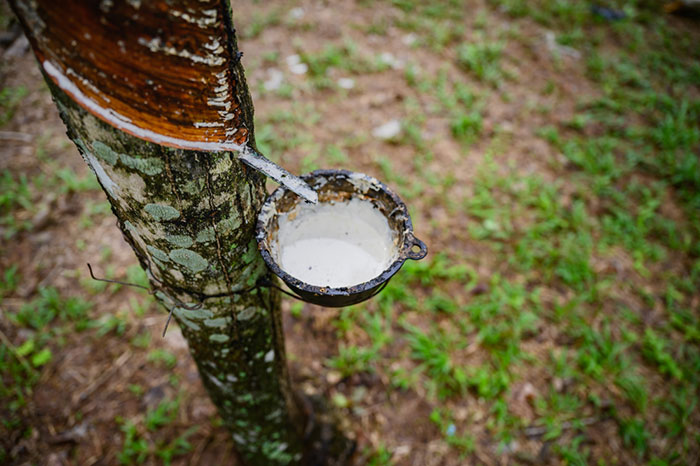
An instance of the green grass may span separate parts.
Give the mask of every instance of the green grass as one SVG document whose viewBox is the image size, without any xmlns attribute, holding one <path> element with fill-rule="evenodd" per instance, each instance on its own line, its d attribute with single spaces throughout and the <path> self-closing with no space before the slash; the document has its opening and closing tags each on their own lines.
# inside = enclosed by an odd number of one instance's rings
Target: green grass
<svg viewBox="0 0 700 466">
<path fill-rule="evenodd" d="M 385 61 L 381 55 L 371 56 L 360 54 L 352 41 L 347 40 L 341 45 L 329 44 L 317 52 L 299 51 L 301 61 L 308 66 L 308 74 L 315 89 L 324 89 L 333 88 L 335 85 L 328 75 L 330 68 L 342 70 L 349 74 L 365 74 L 381 72 L 390 68 L 390 64 Z"/>
<path fill-rule="evenodd" d="M 457 367 L 450 356 L 451 344 L 449 336 L 439 331 L 434 330 L 430 333 L 426 333 L 415 327 L 406 325 L 406 340 L 411 350 L 411 357 L 419 363 L 419 367 L 426 375 L 426 388 L 440 398 L 445 398 L 465 391 L 467 384 L 467 375 L 464 368 Z"/>
<path fill-rule="evenodd" d="M 248 24 L 243 30 L 241 36 L 245 39 L 253 39 L 261 35 L 266 28 L 277 26 L 282 22 L 282 12 L 278 7 L 267 13 L 261 14 L 256 12 Z"/>
<path fill-rule="evenodd" d="M 4 339 L 0 343 L 0 401 L 3 406 L 3 428 L 10 430 L 32 429 L 26 422 L 24 414 L 32 395 L 34 385 L 38 382 L 42 367 L 50 363 L 53 358 L 55 347 L 61 343 L 63 336 L 68 333 L 84 331 L 90 323 L 87 313 L 92 305 L 76 297 L 63 298 L 55 288 L 39 288 L 37 297 L 21 306 L 15 311 L 3 311 L 8 321 L 14 327 L 27 329 L 29 335 L 17 347 Z M 16 274 L 7 270 L 1 289 L 10 294 L 17 286 Z"/>
<path fill-rule="evenodd" d="M 585 419 L 611 418 L 616 425 L 621 457 L 644 464 L 675 464 L 697 449 L 697 402 L 690 398 L 698 388 L 700 361 L 697 292 L 700 282 L 700 164 L 697 156 L 700 143 L 700 105 L 694 96 L 700 83 L 700 52 L 645 1 L 613 2 L 629 16 L 613 25 L 591 15 L 588 4 L 570 1 L 492 0 L 493 11 L 481 12 L 474 21 L 476 41 L 460 28 L 466 3 L 458 0 L 428 4 L 404 0 L 390 2 L 397 15 L 394 25 L 417 36 L 416 47 L 451 56 L 452 68 L 446 65 L 430 74 L 413 62 L 403 70 L 404 83 L 418 95 L 418 113 L 444 116 L 446 133 L 466 148 L 484 142 L 488 104 L 501 88 L 522 85 L 509 74 L 511 42 L 531 46 L 521 34 L 491 34 L 499 14 L 518 22 L 526 17 L 555 32 L 557 43 L 581 51 L 585 76 L 598 91 L 597 97 L 576 96 L 574 115 L 558 121 L 556 104 L 534 97 L 523 106 L 547 122 L 532 133 L 564 158 L 544 161 L 556 173 L 553 180 L 527 170 L 506 156 L 510 142 L 506 133 L 495 135 L 480 160 L 469 193 L 456 204 L 450 197 L 450 177 L 423 172 L 424 161 L 415 166 L 426 186 L 445 186 L 442 196 L 430 200 L 449 204 L 471 242 L 489 250 L 494 261 L 478 264 L 488 275 L 477 274 L 471 257 L 459 254 L 459 245 L 422 262 L 407 264 L 379 297 L 357 310 L 341 312 L 336 322 L 340 339 L 352 337 L 353 346 L 340 342 L 339 367 L 386 373 L 395 388 L 422 393 L 435 408 L 431 417 L 445 442 L 463 455 L 480 448 L 474 436 L 507 449 L 524 425 L 544 426 L 552 454 L 568 465 L 601 462 L 600 446 L 587 443 Z M 466 427 L 463 434 L 447 407 L 455 403 L 473 403 L 475 398 L 491 407 L 486 427 Z M 520 418 L 508 406 L 513 387 L 525 380 L 537 385 L 530 417 Z M 387 156 L 374 159 L 384 179 L 404 193 L 412 182 Z M 555 335 L 548 359 L 528 351 L 546 329 Z M 551 78 L 537 87 L 542 99 L 561 99 L 561 87 Z M 432 141 L 403 135 L 400 142 L 420 154 Z M 553 66 L 555 75 L 569 66 L 560 57 Z M 498 96 L 505 105 L 518 104 L 505 92 Z M 541 370 L 552 377 L 550 382 L 536 382 Z M 412 97 L 405 106 L 409 115 L 415 111 Z M 367 310 L 382 324 L 372 326 Z M 417 117 L 413 124 L 420 128 L 425 120 Z"/>
<path fill-rule="evenodd" d="M 429 434 L 467 465 L 495 454 L 500 462 L 539 462 L 515 450 L 519 444 L 549 452 L 551 462 L 569 464 L 687 464 L 698 455 L 700 367 L 700 213 L 700 102 L 700 53 L 695 39 L 645 0 L 617 0 L 605 5 L 623 10 L 628 18 L 612 23 L 590 14 L 590 3 L 571 0 L 491 0 L 478 7 L 463 0 L 389 0 L 359 3 L 378 12 L 369 23 L 352 27 L 372 36 L 372 46 L 350 33 L 313 44 L 301 36 L 292 45 L 308 68 L 306 76 L 264 99 L 279 101 L 279 108 L 258 115 L 256 138 L 261 152 L 278 161 L 294 160 L 300 172 L 326 166 L 373 170 L 408 202 L 418 231 L 429 232 L 431 254 L 424 261 L 406 263 L 381 294 L 366 303 L 339 310 L 333 324 L 338 349 L 325 360 L 325 368 L 339 372 L 348 390 L 334 395 L 335 405 L 354 413 L 364 402 L 351 396 L 354 381 L 370 374 L 383 382 L 367 390 L 421 400 Z M 150 347 L 150 333 L 133 331 L 130 318 L 144 314 L 152 299 L 141 295 L 113 314 L 88 320 L 84 303 L 44 287 L 32 301 L 8 314 L 13 327 L 31 329 L 34 336 L 13 347 L 0 345 L 3 380 L 1 396 L 13 414 L 5 421 L 22 427 L 21 412 L 41 371 L 56 360 L 60 333 L 88 329 L 97 336 L 128 339 L 134 350 L 147 347 L 149 362 L 168 372 L 178 364 L 173 353 Z M 393 141 L 379 142 L 353 127 L 349 134 L 319 131 L 334 105 L 363 91 L 359 85 L 351 93 L 337 89 L 336 75 L 353 76 L 359 84 L 367 74 L 378 80 L 395 80 L 399 97 L 386 108 L 402 121 L 402 131 Z M 133 419 L 121 421 L 120 461 L 124 463 L 169 462 L 190 450 L 187 432 L 174 431 L 179 398 L 167 399 Z M 94 189 L 94 181 L 69 171 L 51 170 L 51 177 L 37 178 L 4 172 L 0 178 L 0 226 L 7 239 L 29 230 L 45 182 L 60 195 Z M 254 16 L 242 36 L 254 40 L 269 28 L 303 36 L 312 26 L 285 24 L 283 9 Z M 367 464 L 394 464 L 396 438 L 387 438 L 363 452 Z M 396 33 L 416 38 L 396 55 L 407 59 L 404 69 L 394 69 L 380 56 L 385 44 L 394 44 Z M 543 42 L 544 31 L 553 31 L 557 44 L 577 49 L 582 58 L 552 57 Z M 20 87 L 1 93 L 0 120 L 10 117 L 24 97 Z M 88 203 L 80 220 L 87 229 L 109 214 L 105 203 Z M 0 288 L 0 300 L 12 296 L 21 280 L 17 269 L 8 268 Z M 293 304 L 294 322 L 305 322 L 313 311 Z M 139 267 L 127 270 L 127 282 L 148 283 Z M 109 249 L 101 255 L 106 276 L 112 276 Z M 91 291 L 114 294 L 120 287 L 98 284 Z M 267 53 L 262 60 L 269 66 L 281 60 L 277 53 Z M 128 390 L 137 398 L 148 388 L 133 384 Z M 516 398 L 527 383 L 533 388 L 524 401 Z M 442 147 L 457 153 L 444 164 Z M 523 433 L 531 426 L 543 432 L 532 438 Z M 599 429 L 612 439 L 599 440 Z"/>
<path fill-rule="evenodd" d="M 465 70 L 474 74 L 478 79 L 493 85 L 496 85 L 505 78 L 505 74 L 501 66 L 501 61 L 505 44 L 501 42 L 491 42 L 479 40 L 466 42 L 460 45 L 457 49 L 457 62 L 459 66 Z"/>
<path fill-rule="evenodd" d="M 154 408 L 147 411 L 143 419 L 125 420 L 120 417 L 116 419 L 123 434 L 122 447 L 117 456 L 118 461 L 122 464 L 142 464 L 148 460 L 152 461 L 156 459 L 166 465 L 171 464 L 174 458 L 187 454 L 192 450 L 192 446 L 187 439 L 198 430 L 197 426 L 192 427 L 168 441 L 162 439 L 167 430 L 171 430 L 179 408 L 179 400 L 164 399 Z"/>
<path fill-rule="evenodd" d="M 25 210 L 29 210 L 33 208 L 32 201 L 33 197 L 27 177 L 23 174 L 18 177 L 13 176 L 9 171 L 4 170 L 0 178 L 0 228 L 2 228 L 2 236 L 6 239 L 10 238 L 20 231 L 31 228 L 31 223 L 27 220 L 17 220 L 15 212 L 21 209 Z"/>
<path fill-rule="evenodd" d="M 38 212 L 43 208 L 48 209 L 47 201 L 43 196 L 48 190 L 62 196 L 77 192 L 82 192 L 101 189 L 95 177 L 91 172 L 79 177 L 71 168 L 59 168 L 55 161 L 46 161 L 50 171 L 50 175 L 39 174 L 30 178 L 23 173 L 15 175 L 8 170 L 3 170 L 0 176 L 0 235 L 6 239 L 11 239 L 20 232 L 31 230 L 34 226 L 30 217 L 18 215 L 24 212 L 34 214 Z M 103 202 L 100 210 L 90 211 L 90 215 L 105 213 L 105 206 Z"/>
<path fill-rule="evenodd" d="M 16 110 L 28 93 L 26 86 L 19 86 L 17 87 L 3 87 L 0 91 L 0 128 L 7 124 L 12 118 Z"/>
<path fill-rule="evenodd" d="M 172 369 L 177 364 L 177 360 L 175 356 L 170 352 L 166 350 L 160 349 L 155 349 L 150 351 L 148 355 L 148 359 L 149 361 L 157 364 L 161 364 L 167 368 Z"/>
</svg>

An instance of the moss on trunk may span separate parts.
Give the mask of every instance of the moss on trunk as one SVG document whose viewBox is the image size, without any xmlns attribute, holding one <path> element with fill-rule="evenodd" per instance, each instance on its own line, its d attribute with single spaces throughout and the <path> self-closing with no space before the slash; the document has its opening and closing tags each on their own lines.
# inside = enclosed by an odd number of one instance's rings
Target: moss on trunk
<svg viewBox="0 0 700 466">
<path fill-rule="evenodd" d="M 142 265 L 149 270 L 158 300 L 169 309 L 174 308 L 174 316 L 182 330 L 206 388 L 226 425 L 231 431 L 237 450 L 251 465 L 293 464 L 301 460 L 302 448 L 299 431 L 304 421 L 295 408 L 288 382 L 278 297 L 267 288 L 254 288 L 257 281 L 268 273 L 254 241 L 254 223 L 258 209 L 264 199 L 264 180 L 229 153 L 206 153 L 167 148 L 134 138 L 107 125 L 79 107 L 59 89 L 50 86 L 69 134 L 107 194 L 125 239 L 131 244 Z M 230 296 L 208 297 L 225 294 L 231 291 L 238 292 Z"/>
</svg>

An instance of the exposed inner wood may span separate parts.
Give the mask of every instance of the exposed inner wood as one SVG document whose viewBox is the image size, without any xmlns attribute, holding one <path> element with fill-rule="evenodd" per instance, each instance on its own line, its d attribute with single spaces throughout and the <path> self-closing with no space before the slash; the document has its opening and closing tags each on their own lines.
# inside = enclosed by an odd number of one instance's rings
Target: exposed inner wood
<svg viewBox="0 0 700 466">
<path fill-rule="evenodd" d="M 87 111 L 122 130 L 143 139 L 172 147 L 206 150 L 208 143 L 231 143 L 242 145 L 248 142 L 249 130 L 244 123 L 240 103 L 235 99 L 239 75 L 230 64 L 237 65 L 240 58 L 237 52 L 227 45 L 233 33 L 224 21 L 226 2 L 206 3 L 193 0 L 163 1 L 117 1 L 101 2 L 37 0 L 33 11 L 19 5 L 35 54 L 51 79 Z"/>
</svg>

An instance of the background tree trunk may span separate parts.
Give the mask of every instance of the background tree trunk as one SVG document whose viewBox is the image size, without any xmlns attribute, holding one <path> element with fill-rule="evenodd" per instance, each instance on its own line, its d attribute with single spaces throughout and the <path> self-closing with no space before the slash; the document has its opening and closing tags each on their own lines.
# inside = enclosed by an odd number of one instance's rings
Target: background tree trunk
<svg viewBox="0 0 700 466">
<path fill-rule="evenodd" d="M 139 138 L 138 126 L 186 142 L 201 138 L 198 124 L 230 136 L 232 141 L 253 147 L 253 109 L 235 40 L 229 3 L 174 2 L 100 2 L 70 0 L 68 5 L 18 0 L 11 2 L 28 35 L 72 141 L 96 175 L 109 200 L 122 232 L 148 274 L 160 303 L 173 310 L 207 390 L 232 435 L 237 451 L 248 464 L 262 465 L 310 463 L 303 455 L 313 441 L 301 441 L 307 418 L 298 409 L 291 390 L 287 370 L 278 296 L 268 288 L 255 288 L 256 282 L 269 274 L 253 240 L 256 215 L 265 197 L 264 179 L 227 152 L 205 152 L 169 147 Z M 115 26 L 131 24 L 139 18 L 147 18 L 152 29 L 123 30 L 113 38 Z M 169 29 L 170 37 L 145 39 L 140 35 Z M 71 23 L 75 17 L 94 24 Z M 131 60 L 121 70 L 119 60 Z M 210 131 L 205 138 L 222 136 Z"/>
</svg>

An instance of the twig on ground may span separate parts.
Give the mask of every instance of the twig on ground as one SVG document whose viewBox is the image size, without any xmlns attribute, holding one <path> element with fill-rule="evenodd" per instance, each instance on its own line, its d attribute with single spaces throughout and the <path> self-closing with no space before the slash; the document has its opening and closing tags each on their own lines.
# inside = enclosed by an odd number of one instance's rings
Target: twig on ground
<svg viewBox="0 0 700 466">
<path fill-rule="evenodd" d="M 99 377 L 94 380 L 90 385 L 80 392 L 75 394 L 72 398 L 72 403 L 75 404 L 84 400 L 105 382 L 133 356 L 129 349 L 120 355 L 112 366 Z"/>
<path fill-rule="evenodd" d="M 207 436 L 198 443 L 190 460 L 188 464 L 195 465 L 199 464 L 201 456 L 205 448 L 213 441 L 213 436 L 210 432 Z"/>
<path fill-rule="evenodd" d="M 598 422 L 603 421 L 608 419 L 608 417 L 589 417 L 576 420 L 568 421 L 563 422 L 560 426 L 561 430 L 566 430 L 570 429 L 575 428 L 581 425 L 585 426 L 593 424 Z M 537 437 L 543 435 L 550 429 L 546 426 L 530 426 L 523 429 L 523 433 L 528 437 Z"/>
<path fill-rule="evenodd" d="M 34 141 L 34 137 L 30 134 L 20 132 L 10 131 L 0 131 L 0 140 L 5 141 L 13 141 L 27 143 Z"/>
</svg>

